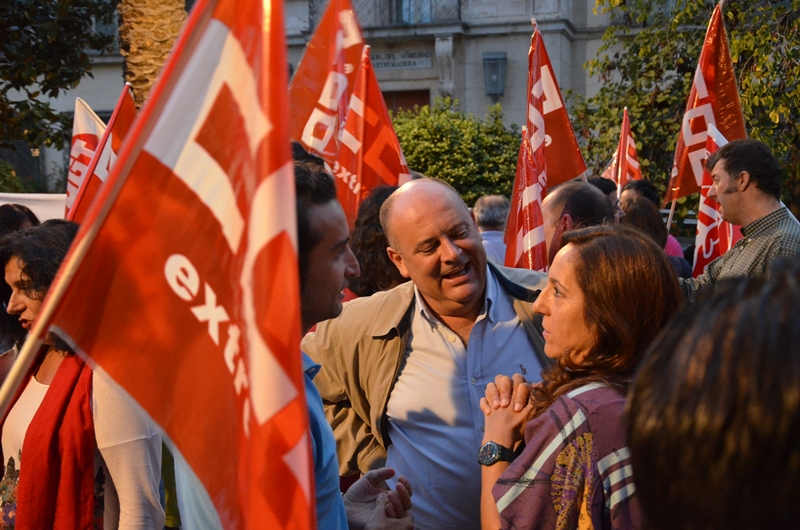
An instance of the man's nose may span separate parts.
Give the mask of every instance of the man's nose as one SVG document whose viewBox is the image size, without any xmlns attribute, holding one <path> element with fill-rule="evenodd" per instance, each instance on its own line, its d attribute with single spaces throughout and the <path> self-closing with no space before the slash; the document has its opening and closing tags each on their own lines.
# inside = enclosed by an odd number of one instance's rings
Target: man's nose
<svg viewBox="0 0 800 530">
<path fill-rule="evenodd" d="M 345 271 L 345 277 L 355 277 L 360 275 L 360 266 L 358 261 L 352 251 L 348 245 L 347 252 L 347 265 Z"/>
<path fill-rule="evenodd" d="M 450 238 L 445 238 L 442 243 L 441 248 L 441 254 L 443 261 L 455 261 L 459 259 L 463 250 L 457 245 Z"/>
</svg>

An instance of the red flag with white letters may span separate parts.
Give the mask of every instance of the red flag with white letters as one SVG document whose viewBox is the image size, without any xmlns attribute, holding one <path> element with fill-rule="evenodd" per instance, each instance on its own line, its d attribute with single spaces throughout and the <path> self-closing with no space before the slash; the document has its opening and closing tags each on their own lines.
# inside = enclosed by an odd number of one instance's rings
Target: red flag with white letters
<svg viewBox="0 0 800 530">
<path fill-rule="evenodd" d="M 41 337 L 52 324 L 94 368 L 103 370 L 160 425 L 177 462 L 185 462 L 204 489 L 212 510 L 224 529 L 310 529 L 315 527 L 311 447 L 299 345 L 301 331 L 293 170 L 288 139 L 286 46 L 282 0 L 200 0 L 196 5 L 108 179 L 93 204 L 35 322 L 32 337 Z M 28 360 L 35 345 L 30 339 L 20 357 Z"/>
<path fill-rule="evenodd" d="M 130 83 L 126 83 L 116 105 L 105 131 L 97 145 L 96 149 L 87 170 L 88 178 L 82 180 L 71 204 L 68 198 L 67 203 L 67 211 L 66 218 L 79 223 L 82 222 L 92 202 L 99 192 L 103 184 L 107 179 L 110 169 L 115 162 L 122 143 L 131 128 L 137 113 Z"/>
<path fill-rule="evenodd" d="M 700 201 L 697 216 L 697 225 L 693 272 L 693 277 L 699 276 L 710 262 L 726 253 L 742 236 L 739 226 L 731 224 L 723 220 L 720 214 L 718 205 L 713 198 L 708 198 L 707 194 L 713 182 L 710 172 L 705 167 L 705 161 L 721 147 L 729 142 L 713 124 L 709 124 L 706 148 L 706 156 L 703 160 L 703 178 Z"/>
<path fill-rule="evenodd" d="M 632 134 L 627 107 L 625 107 L 623 113 L 623 118 L 617 150 L 614 154 L 611 163 L 602 174 L 602 177 L 614 181 L 619 190 L 628 183 L 637 180 L 641 180 L 642 176 L 635 142 Z"/>
<path fill-rule="evenodd" d="M 400 185 L 410 180 L 410 174 L 371 63 L 369 46 L 364 46 L 361 62 L 350 99 L 345 125 L 341 132 L 339 154 L 333 168 L 333 173 L 336 178 L 338 198 L 343 208 L 350 226 L 354 224 L 360 204 L 373 188 L 380 186 L 393 186 Z"/>
<path fill-rule="evenodd" d="M 550 132 L 549 123 L 545 115 L 549 107 L 552 117 L 558 117 L 557 111 L 553 109 L 555 99 L 563 104 L 551 73 L 550 63 L 537 24 L 533 21 L 534 29 L 528 54 L 529 70 L 527 98 L 527 124 L 523 131 L 512 195 L 511 206 L 504 237 L 506 245 L 505 266 L 542 271 L 547 271 L 548 263 L 542 212 L 542 202 L 546 194 L 549 175 L 550 157 L 546 147 Z M 562 168 L 564 159 L 552 162 Z M 554 85 L 556 94 L 551 93 Z"/>
<path fill-rule="evenodd" d="M 360 27 L 350 0 L 330 0 L 297 68 L 289 88 L 290 125 L 289 130 L 292 139 L 299 142 L 309 151 L 321 157 L 333 168 L 339 151 L 339 135 L 347 113 L 347 107 L 359 66 L 364 43 Z"/>
<path fill-rule="evenodd" d="M 675 199 L 699 192 L 702 183 L 708 125 L 713 123 L 724 137 L 730 140 L 746 138 L 746 134 L 742 112 L 722 15 L 722 1 L 714 9 L 707 31 L 682 123 L 681 131 L 676 148 L 675 157 L 665 200 L 665 204 Z"/>
<path fill-rule="evenodd" d="M 551 187 L 585 175 L 586 165 L 577 142 L 554 72 L 537 24 L 533 19 L 533 32 L 529 58 L 528 101 L 526 123 L 530 143 L 534 152 L 538 149 L 537 142 L 534 138 L 543 128 L 544 155 L 547 161 L 547 184 Z M 532 98 L 541 100 L 542 108 L 536 113 L 531 105 Z M 537 67 L 533 69 L 531 55 L 535 54 Z"/>
<path fill-rule="evenodd" d="M 76 98 L 70 152 L 70 160 L 67 181 L 65 205 L 65 217 L 68 215 L 87 172 L 98 145 L 106 129 L 106 125 L 81 98 Z"/>
</svg>

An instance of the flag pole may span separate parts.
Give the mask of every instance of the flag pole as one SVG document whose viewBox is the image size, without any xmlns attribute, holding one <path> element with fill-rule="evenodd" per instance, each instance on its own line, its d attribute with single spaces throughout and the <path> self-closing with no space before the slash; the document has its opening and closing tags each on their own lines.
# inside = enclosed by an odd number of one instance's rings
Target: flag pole
<svg viewBox="0 0 800 530">
<path fill-rule="evenodd" d="M 668 234 L 670 233 L 672 220 L 674 215 L 676 205 L 676 201 L 674 198 L 671 203 L 671 206 L 667 222 L 667 230 Z"/>
</svg>

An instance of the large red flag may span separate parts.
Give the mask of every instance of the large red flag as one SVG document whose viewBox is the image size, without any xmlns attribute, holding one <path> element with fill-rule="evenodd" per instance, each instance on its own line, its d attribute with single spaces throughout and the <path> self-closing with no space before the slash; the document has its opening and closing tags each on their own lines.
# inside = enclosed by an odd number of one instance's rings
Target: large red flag
<svg viewBox="0 0 800 530">
<path fill-rule="evenodd" d="M 703 166 L 703 178 L 700 202 L 697 217 L 697 225 L 693 272 L 694 277 L 699 276 L 710 262 L 726 253 L 742 236 L 739 227 L 723 220 L 719 212 L 719 206 L 712 198 L 708 198 L 707 194 L 713 182 L 710 172 Z M 706 148 L 706 155 L 702 161 L 704 165 L 707 157 L 729 142 L 713 124 L 709 124 Z"/>
<path fill-rule="evenodd" d="M 523 137 L 521 142 L 509 216 L 504 237 L 506 246 L 505 266 L 542 271 L 546 271 L 548 266 L 548 258 L 544 233 L 542 210 L 543 193 L 546 189 L 547 179 L 544 162 L 543 131 L 536 137 L 538 144 L 534 152 L 528 138 L 526 128 L 523 128 Z M 541 107 L 541 98 L 538 98 L 537 106 Z"/>
<path fill-rule="evenodd" d="M 34 325 L 31 336 L 41 338 L 52 324 L 91 365 L 103 369 L 164 428 L 165 439 L 178 460 L 188 463 L 208 494 L 223 528 L 311 529 L 315 526 L 309 432 L 299 349 L 300 327 L 294 183 L 288 139 L 286 48 L 282 0 L 201 0 L 195 7 L 149 99 L 123 148 L 108 180 L 88 214 Z M 35 356 L 35 341 L 29 339 L 12 374 L 17 385 Z"/>
<path fill-rule="evenodd" d="M 700 191 L 703 173 L 702 161 L 705 157 L 705 150 L 708 125 L 713 123 L 727 140 L 741 139 L 746 137 L 744 121 L 722 16 L 722 1 L 714 9 L 707 31 L 683 120 L 670 179 L 665 200 L 665 204 L 675 199 Z"/>
<path fill-rule="evenodd" d="M 393 186 L 410 181 L 410 174 L 371 63 L 369 46 L 364 46 L 361 62 L 350 99 L 345 125 L 341 132 L 339 155 L 333 167 L 333 173 L 336 179 L 339 200 L 343 207 L 350 226 L 354 223 L 361 201 L 368 196 L 371 189 L 382 185 Z"/>
<path fill-rule="evenodd" d="M 623 118 L 617 150 L 614 154 L 611 163 L 602 174 L 602 177 L 609 179 L 615 182 L 619 190 L 626 184 L 635 180 L 641 180 L 642 176 L 635 142 L 632 134 L 627 107 L 625 107 L 623 113 Z"/>
<path fill-rule="evenodd" d="M 544 136 L 544 155 L 547 161 L 547 184 L 551 187 L 585 175 L 586 166 L 575 136 L 554 72 L 537 24 L 533 19 L 533 32 L 529 56 L 528 109 L 526 124 L 533 151 L 536 152 L 537 146 L 534 137 L 543 126 L 546 132 Z M 536 98 L 541 98 L 542 106 L 538 116 L 534 115 L 530 93 L 537 90 Z M 537 68 L 533 69 L 531 55 L 536 55 Z"/>
<path fill-rule="evenodd" d="M 339 136 L 347 111 L 347 105 L 353 88 L 364 43 L 360 27 L 350 0 L 331 0 L 306 48 L 305 52 L 289 87 L 290 122 L 289 131 L 292 139 L 302 143 L 307 150 L 318 155 L 333 167 L 337 157 Z"/>
<path fill-rule="evenodd" d="M 119 98 L 102 138 L 98 143 L 94 154 L 87 170 L 88 178 L 82 180 L 70 207 L 68 200 L 66 218 L 81 223 L 86 215 L 92 202 L 107 179 L 110 169 L 116 161 L 118 152 L 136 117 L 136 108 L 130 84 L 126 83 Z"/>
<path fill-rule="evenodd" d="M 70 154 L 70 161 L 67 181 L 65 207 L 65 218 L 74 202 L 80 187 L 86 175 L 98 145 L 106 129 L 106 125 L 81 98 L 76 98 Z"/>
</svg>

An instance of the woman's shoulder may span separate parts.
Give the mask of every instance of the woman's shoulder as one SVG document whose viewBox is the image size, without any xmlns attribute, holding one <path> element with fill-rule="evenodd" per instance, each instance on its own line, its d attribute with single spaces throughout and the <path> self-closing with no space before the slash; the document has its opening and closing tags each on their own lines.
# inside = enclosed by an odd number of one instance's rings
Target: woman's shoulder
<svg viewBox="0 0 800 530">
<path fill-rule="evenodd" d="M 616 389 L 601 382 L 591 382 L 572 389 L 558 397 L 548 410 L 555 409 L 574 414 L 581 414 L 586 417 L 598 415 L 621 415 L 624 411 L 626 397 Z"/>
</svg>

